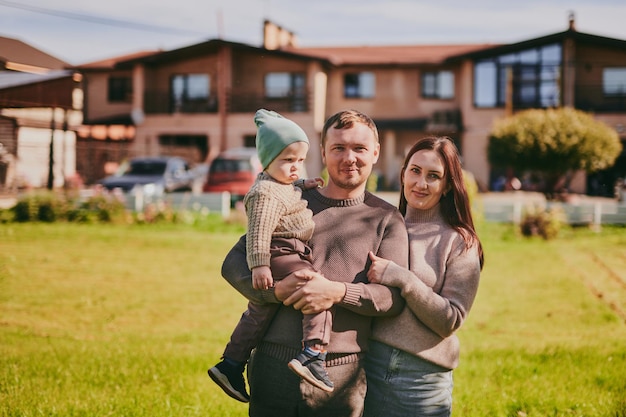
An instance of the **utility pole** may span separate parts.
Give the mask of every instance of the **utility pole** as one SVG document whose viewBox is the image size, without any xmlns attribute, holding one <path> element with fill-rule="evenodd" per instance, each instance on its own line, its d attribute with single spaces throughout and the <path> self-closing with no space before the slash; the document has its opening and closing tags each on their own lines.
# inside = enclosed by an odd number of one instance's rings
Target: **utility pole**
<svg viewBox="0 0 626 417">
<path fill-rule="evenodd" d="M 51 130 L 51 134 L 49 150 L 48 178 L 47 187 L 48 190 L 52 190 L 54 185 L 54 144 L 55 122 L 55 107 L 52 107 L 51 126 L 50 125 Z"/>
</svg>

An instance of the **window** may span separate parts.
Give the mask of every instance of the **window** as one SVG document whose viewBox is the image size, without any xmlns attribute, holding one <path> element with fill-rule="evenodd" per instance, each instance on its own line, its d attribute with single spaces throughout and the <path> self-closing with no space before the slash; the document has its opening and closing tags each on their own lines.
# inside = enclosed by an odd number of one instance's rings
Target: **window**
<svg viewBox="0 0 626 417">
<path fill-rule="evenodd" d="M 265 79 L 265 98 L 277 101 L 282 101 L 286 106 L 286 111 L 307 111 L 306 78 L 304 73 L 275 72 L 266 74 Z M 280 106 L 276 109 L 281 110 Z"/>
<path fill-rule="evenodd" d="M 302 94 L 305 88 L 305 78 L 304 74 L 300 73 L 277 72 L 275 73 L 268 73 L 265 77 L 265 94 L 267 98 L 282 98 L 295 95 Z"/>
<path fill-rule="evenodd" d="M 108 101 L 112 103 L 119 102 L 131 102 L 132 98 L 132 81 L 131 77 L 108 77 Z"/>
<path fill-rule="evenodd" d="M 474 98 L 475 106 L 480 107 L 495 107 L 498 102 L 497 93 L 498 85 L 493 81 L 497 79 L 497 71 L 496 64 L 493 62 L 483 61 L 475 65 L 474 72 Z"/>
<path fill-rule="evenodd" d="M 256 144 L 256 135 L 244 135 L 243 139 L 243 143 L 244 147 L 255 148 Z"/>
<path fill-rule="evenodd" d="M 209 110 L 210 77 L 206 74 L 182 74 L 180 75 L 174 75 L 171 80 L 171 98 L 174 111 L 183 111 L 188 112 L 205 111 Z"/>
<path fill-rule="evenodd" d="M 603 68 L 603 91 L 605 95 L 626 95 L 626 68 Z"/>
<path fill-rule="evenodd" d="M 440 71 L 438 72 L 427 72 L 422 74 L 422 96 L 426 98 L 449 99 L 454 98 L 454 74 L 450 71 Z"/>
<path fill-rule="evenodd" d="M 559 79 L 561 70 L 561 44 L 552 44 L 541 47 L 525 50 L 476 62 L 474 69 L 474 103 L 476 107 L 501 107 L 505 105 L 507 98 L 507 90 L 511 84 L 513 105 L 518 108 L 542 108 L 558 106 L 561 100 Z M 510 84 L 508 79 L 509 73 L 513 77 Z"/>
<path fill-rule="evenodd" d="M 373 98 L 375 95 L 375 77 L 373 73 L 369 72 L 363 72 L 359 73 L 348 73 L 344 75 L 344 98 Z"/>
</svg>

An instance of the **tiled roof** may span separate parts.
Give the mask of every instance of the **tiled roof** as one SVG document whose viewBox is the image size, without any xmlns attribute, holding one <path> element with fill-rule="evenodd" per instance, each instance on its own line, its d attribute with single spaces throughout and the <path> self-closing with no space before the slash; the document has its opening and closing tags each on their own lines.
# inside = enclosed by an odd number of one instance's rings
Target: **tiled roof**
<svg viewBox="0 0 626 417">
<path fill-rule="evenodd" d="M 156 54 L 163 52 L 159 50 L 152 50 L 148 51 L 139 51 L 134 53 L 118 56 L 113 57 L 99 61 L 95 61 L 79 65 L 74 68 L 85 70 L 92 70 L 113 69 L 115 65 L 119 62 L 135 59 L 146 57 L 151 55 Z"/>
<path fill-rule="evenodd" d="M 69 64 L 38 49 L 19 40 L 0 36 L 0 62 L 7 63 L 7 62 L 46 69 L 53 69 L 58 70 L 68 68 Z"/>
<path fill-rule="evenodd" d="M 355 65 L 364 64 L 399 65 L 422 64 L 437 64 L 441 63 L 450 56 L 472 52 L 497 46 L 493 44 L 468 44 L 432 45 L 404 45 L 344 47 L 310 47 L 284 48 L 285 51 L 327 59 L 337 65 Z"/>
</svg>

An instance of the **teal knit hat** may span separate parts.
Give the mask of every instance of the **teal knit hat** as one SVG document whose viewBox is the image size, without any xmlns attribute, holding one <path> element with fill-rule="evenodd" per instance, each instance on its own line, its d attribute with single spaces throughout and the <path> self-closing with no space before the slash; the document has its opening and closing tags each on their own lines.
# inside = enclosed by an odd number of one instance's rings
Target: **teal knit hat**
<svg viewBox="0 0 626 417">
<path fill-rule="evenodd" d="M 289 145 L 296 142 L 302 142 L 309 143 L 306 133 L 294 122 L 273 111 L 269 111 L 264 109 L 261 109 L 256 112 L 254 120 L 257 127 L 256 146 L 259 158 L 264 169 Z"/>
</svg>

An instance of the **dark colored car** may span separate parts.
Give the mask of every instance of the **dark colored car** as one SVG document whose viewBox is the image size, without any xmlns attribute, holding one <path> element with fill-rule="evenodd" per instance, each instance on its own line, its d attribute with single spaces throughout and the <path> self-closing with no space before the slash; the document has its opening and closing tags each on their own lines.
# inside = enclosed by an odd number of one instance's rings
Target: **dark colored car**
<svg viewBox="0 0 626 417">
<path fill-rule="evenodd" d="M 230 193 L 234 200 L 241 199 L 247 192 L 254 182 L 258 174 L 262 171 L 262 167 L 257 155 L 256 148 L 233 148 L 220 153 L 211 163 L 206 183 L 204 183 L 203 192 L 222 192 L 226 191 Z"/>
<path fill-rule="evenodd" d="M 143 194 L 157 196 L 168 192 L 191 191 L 196 181 L 196 175 L 189 165 L 187 161 L 179 157 L 139 157 L 130 160 L 122 165 L 116 174 L 102 179 L 99 183 L 109 190 L 120 189 L 126 193 L 134 192 L 141 190 Z"/>
</svg>

